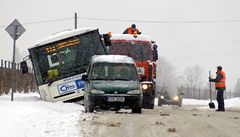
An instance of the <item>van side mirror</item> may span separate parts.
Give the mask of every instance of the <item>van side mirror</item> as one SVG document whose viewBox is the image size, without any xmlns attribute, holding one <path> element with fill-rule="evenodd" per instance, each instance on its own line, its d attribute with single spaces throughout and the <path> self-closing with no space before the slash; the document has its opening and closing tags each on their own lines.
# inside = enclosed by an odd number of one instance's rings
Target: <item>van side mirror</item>
<svg viewBox="0 0 240 137">
<path fill-rule="evenodd" d="M 88 75 L 84 74 L 83 76 L 82 74 L 82 79 L 83 81 L 87 81 L 88 79 Z"/>
<path fill-rule="evenodd" d="M 103 38 L 104 40 L 105 46 L 110 46 L 111 44 L 110 35 L 108 34 L 103 34 Z"/>
<path fill-rule="evenodd" d="M 28 69 L 27 62 L 26 61 L 22 61 L 21 63 L 20 61 L 20 67 L 22 71 L 22 74 L 24 74 L 28 73 Z"/>
</svg>

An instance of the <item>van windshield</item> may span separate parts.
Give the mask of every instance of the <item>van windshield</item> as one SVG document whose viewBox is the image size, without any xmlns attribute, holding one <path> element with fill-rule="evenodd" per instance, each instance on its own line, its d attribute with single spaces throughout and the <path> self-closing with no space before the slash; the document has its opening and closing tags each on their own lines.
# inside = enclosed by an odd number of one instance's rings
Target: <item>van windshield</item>
<svg viewBox="0 0 240 137">
<path fill-rule="evenodd" d="M 90 78 L 90 79 L 95 80 L 117 80 L 134 81 L 138 80 L 137 70 L 136 69 L 134 65 L 134 64 L 116 63 L 94 63 L 91 71 Z"/>
</svg>

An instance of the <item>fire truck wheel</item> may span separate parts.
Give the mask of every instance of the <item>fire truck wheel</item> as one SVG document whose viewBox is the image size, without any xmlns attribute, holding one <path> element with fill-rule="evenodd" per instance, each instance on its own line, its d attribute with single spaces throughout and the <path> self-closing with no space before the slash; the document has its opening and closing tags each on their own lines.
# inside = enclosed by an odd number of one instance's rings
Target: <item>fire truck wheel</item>
<svg viewBox="0 0 240 137">
<path fill-rule="evenodd" d="M 140 107 L 136 107 L 132 108 L 132 113 L 137 113 L 141 114 L 142 112 L 142 108 Z"/>
<path fill-rule="evenodd" d="M 154 107 L 154 104 L 150 104 L 149 107 L 151 109 L 155 108 Z"/>
<path fill-rule="evenodd" d="M 158 106 L 162 106 L 162 103 L 159 99 L 158 104 Z"/>
<path fill-rule="evenodd" d="M 178 105 L 178 107 L 182 107 L 182 102 L 179 102 Z"/>
</svg>

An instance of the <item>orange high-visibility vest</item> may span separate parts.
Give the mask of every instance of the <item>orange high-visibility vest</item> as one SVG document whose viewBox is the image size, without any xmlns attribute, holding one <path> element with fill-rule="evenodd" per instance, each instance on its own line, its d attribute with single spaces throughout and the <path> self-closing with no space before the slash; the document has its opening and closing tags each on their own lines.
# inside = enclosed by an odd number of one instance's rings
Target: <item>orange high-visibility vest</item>
<svg viewBox="0 0 240 137">
<path fill-rule="evenodd" d="M 225 88 L 226 86 L 225 82 L 226 78 L 225 73 L 222 71 L 220 71 L 216 74 L 219 75 L 217 74 L 222 74 L 223 78 L 219 81 L 215 83 L 215 87 L 218 88 Z"/>
<path fill-rule="evenodd" d="M 131 27 L 129 27 L 128 30 L 128 34 L 134 34 L 134 33 Z M 136 31 L 138 35 L 139 31 L 136 27 Z"/>
</svg>

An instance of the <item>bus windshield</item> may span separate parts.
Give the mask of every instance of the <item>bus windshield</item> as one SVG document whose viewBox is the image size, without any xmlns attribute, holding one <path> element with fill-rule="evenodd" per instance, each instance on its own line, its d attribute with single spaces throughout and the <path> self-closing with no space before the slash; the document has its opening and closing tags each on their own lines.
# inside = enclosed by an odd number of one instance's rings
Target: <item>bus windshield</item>
<svg viewBox="0 0 240 137">
<path fill-rule="evenodd" d="M 37 81 L 37 84 L 40 85 L 48 83 L 65 78 L 79 74 L 85 73 L 88 66 L 89 60 L 93 55 L 100 55 L 105 54 L 104 48 L 101 41 L 98 31 L 97 30 L 86 33 L 74 36 L 64 39 L 43 45 L 30 49 L 29 49 L 32 60 Z"/>
<path fill-rule="evenodd" d="M 117 55 L 126 55 L 131 57 L 136 61 L 141 61 L 152 60 L 152 54 L 151 43 L 147 41 L 128 41 L 112 40 L 112 44 L 113 45 L 109 46 L 109 50 L 110 54 Z"/>
</svg>

